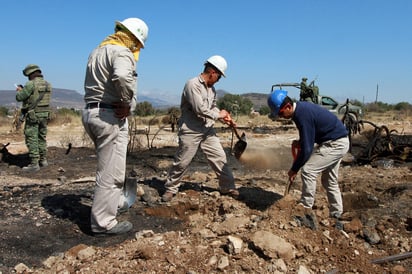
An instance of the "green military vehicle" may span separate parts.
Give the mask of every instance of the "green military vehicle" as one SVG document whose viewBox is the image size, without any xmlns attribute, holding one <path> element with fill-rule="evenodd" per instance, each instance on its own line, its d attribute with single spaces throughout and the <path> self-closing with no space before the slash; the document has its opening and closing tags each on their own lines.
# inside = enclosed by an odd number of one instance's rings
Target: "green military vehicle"
<svg viewBox="0 0 412 274">
<path fill-rule="evenodd" d="M 294 87 L 300 90 L 300 101 L 309 101 L 319 105 L 327 109 L 341 118 L 346 112 L 356 115 L 356 118 L 359 119 L 363 117 L 363 109 L 359 106 L 354 105 L 350 103 L 348 99 L 347 99 L 346 103 L 342 104 L 338 103 L 335 99 L 329 96 L 321 95 L 319 93 L 319 89 L 314 83 L 314 79 L 308 86 L 306 83 L 307 78 L 302 78 L 301 83 L 286 83 L 276 84 L 272 85 L 272 92 L 277 89 L 281 89 L 284 87 Z"/>
</svg>

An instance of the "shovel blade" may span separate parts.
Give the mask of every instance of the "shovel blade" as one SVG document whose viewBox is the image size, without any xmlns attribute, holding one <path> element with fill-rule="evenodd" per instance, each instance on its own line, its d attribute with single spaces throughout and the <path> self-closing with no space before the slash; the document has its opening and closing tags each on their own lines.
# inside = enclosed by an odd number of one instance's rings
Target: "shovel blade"
<svg viewBox="0 0 412 274">
<path fill-rule="evenodd" d="M 246 149 L 247 145 L 245 133 L 242 133 L 241 137 L 236 143 L 234 146 L 233 151 L 234 156 L 238 159 L 240 159 L 241 156 Z"/>
<path fill-rule="evenodd" d="M 129 208 L 133 205 L 136 200 L 137 192 L 137 179 L 135 178 L 127 178 L 125 182 L 123 190 L 123 194 L 127 203 L 129 207 Z"/>
</svg>

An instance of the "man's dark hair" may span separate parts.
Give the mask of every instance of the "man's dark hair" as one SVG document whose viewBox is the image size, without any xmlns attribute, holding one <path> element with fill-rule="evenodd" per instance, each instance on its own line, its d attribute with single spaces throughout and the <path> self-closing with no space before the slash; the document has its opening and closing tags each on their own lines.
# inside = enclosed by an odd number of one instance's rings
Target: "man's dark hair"
<svg viewBox="0 0 412 274">
<path fill-rule="evenodd" d="M 293 100 L 288 96 L 286 96 L 283 101 L 282 104 L 281 104 L 279 109 L 281 109 L 288 104 L 294 105 L 293 104 Z"/>
<path fill-rule="evenodd" d="M 204 66 L 204 68 L 203 72 L 206 73 L 210 73 L 211 71 L 212 70 L 220 73 L 220 70 L 219 70 L 213 65 L 207 62 L 206 62 Z"/>
</svg>

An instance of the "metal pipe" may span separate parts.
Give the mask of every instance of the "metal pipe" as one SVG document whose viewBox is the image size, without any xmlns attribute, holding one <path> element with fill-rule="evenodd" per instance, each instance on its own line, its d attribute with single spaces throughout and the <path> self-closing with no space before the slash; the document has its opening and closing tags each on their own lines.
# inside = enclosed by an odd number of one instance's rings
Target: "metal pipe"
<svg viewBox="0 0 412 274">
<path fill-rule="evenodd" d="M 389 256 L 372 260 L 371 262 L 375 264 L 379 264 L 383 263 L 388 262 L 405 259 L 411 257 L 412 257 L 412 252 L 409 252 L 405 253 L 394 255 Z"/>
</svg>

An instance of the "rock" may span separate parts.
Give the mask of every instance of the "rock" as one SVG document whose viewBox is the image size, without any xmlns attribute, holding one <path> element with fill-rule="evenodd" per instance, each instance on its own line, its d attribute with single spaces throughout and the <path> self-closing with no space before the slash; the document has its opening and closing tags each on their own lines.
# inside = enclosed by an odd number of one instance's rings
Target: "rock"
<svg viewBox="0 0 412 274">
<path fill-rule="evenodd" d="M 216 255 L 214 255 L 209 259 L 207 264 L 210 265 L 215 265 L 217 263 L 218 259 Z"/>
<path fill-rule="evenodd" d="M 137 188 L 136 193 L 137 197 L 142 197 L 145 193 L 145 192 L 142 186 L 141 185 L 137 185 Z"/>
<path fill-rule="evenodd" d="M 298 274 L 311 274 L 311 273 L 305 266 L 301 265 L 300 265 L 298 270 L 297 273 Z"/>
<path fill-rule="evenodd" d="M 136 232 L 135 237 L 136 239 L 145 238 L 152 237 L 154 236 L 154 232 L 151 230 L 144 230 Z"/>
<path fill-rule="evenodd" d="M 18 273 L 29 273 L 31 272 L 29 267 L 22 263 L 17 264 L 14 268 L 14 270 Z"/>
<path fill-rule="evenodd" d="M 363 231 L 363 236 L 366 241 L 371 244 L 377 244 L 381 241 L 380 237 L 377 232 L 373 229 L 369 228 L 364 228 Z"/>
<path fill-rule="evenodd" d="M 43 260 L 43 265 L 47 268 L 51 268 L 52 266 L 53 265 L 54 265 L 57 260 L 57 257 L 55 256 L 52 256 L 48 257 L 44 262 Z"/>
<path fill-rule="evenodd" d="M 283 259 L 277 259 L 276 261 L 275 259 L 274 265 L 276 269 L 277 270 L 281 272 L 282 273 L 287 273 L 287 267 Z"/>
<path fill-rule="evenodd" d="M 92 247 L 88 247 L 79 251 L 77 255 L 77 258 L 82 261 L 86 260 L 91 257 L 96 253 L 96 250 Z"/>
<path fill-rule="evenodd" d="M 294 258 L 295 254 L 293 250 L 293 246 L 287 242 L 283 239 L 267 231 L 258 231 L 253 234 L 250 239 L 253 244 L 255 248 L 259 249 L 264 255 L 270 258 L 281 258 L 285 260 L 290 260 Z"/>
<path fill-rule="evenodd" d="M 87 248 L 88 246 L 84 244 L 81 244 L 77 245 L 71 248 L 66 252 L 65 253 L 65 257 L 72 257 L 76 258 L 78 257 L 78 253 L 82 250 Z"/>
<path fill-rule="evenodd" d="M 357 218 L 354 219 L 348 223 L 345 223 L 344 226 L 344 230 L 347 232 L 351 232 L 355 233 L 361 231 L 361 230 L 363 226 L 361 220 Z"/>
<path fill-rule="evenodd" d="M 231 217 L 221 223 L 215 224 L 213 228 L 213 231 L 219 235 L 224 235 L 233 234 L 240 230 L 245 228 L 247 223 L 251 220 L 247 217 Z"/>
<path fill-rule="evenodd" d="M 216 234 L 211 231 L 210 229 L 204 228 L 200 230 L 199 229 L 198 234 L 204 239 L 212 239 L 216 237 Z"/>
<path fill-rule="evenodd" d="M 13 187 L 12 190 L 13 195 L 14 194 L 19 193 L 23 190 L 22 189 L 21 187 Z"/>
<path fill-rule="evenodd" d="M 239 238 L 234 236 L 228 236 L 228 249 L 230 254 L 239 254 L 241 251 L 243 243 L 242 239 Z"/>
<path fill-rule="evenodd" d="M 227 256 L 223 256 L 219 259 L 218 263 L 217 268 L 218 266 L 218 269 L 222 270 L 228 266 L 229 266 L 229 258 Z"/>
</svg>

